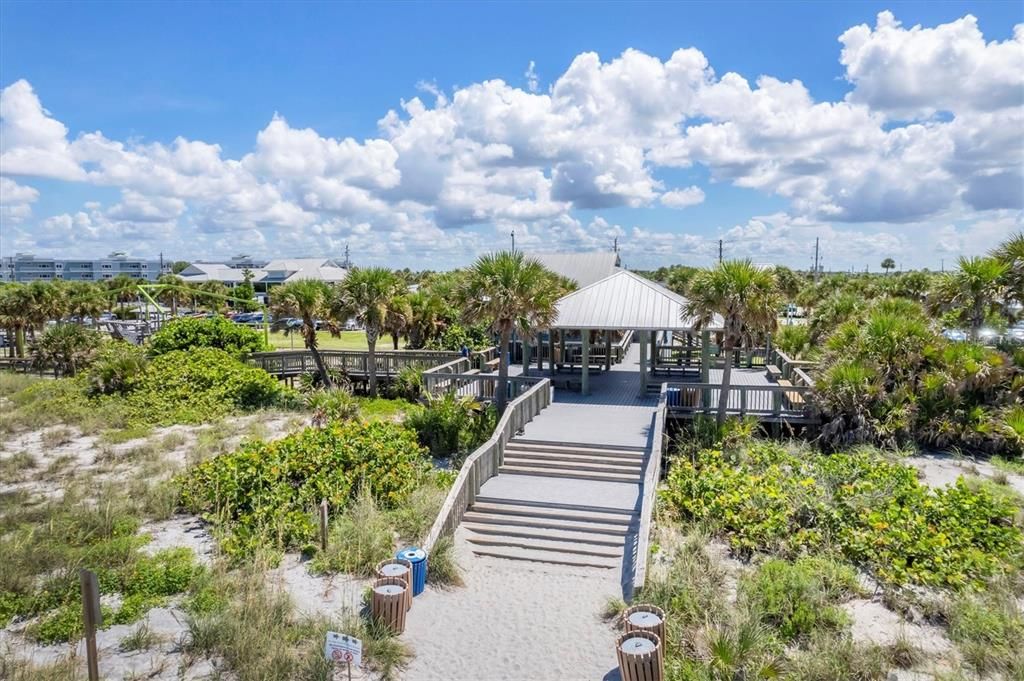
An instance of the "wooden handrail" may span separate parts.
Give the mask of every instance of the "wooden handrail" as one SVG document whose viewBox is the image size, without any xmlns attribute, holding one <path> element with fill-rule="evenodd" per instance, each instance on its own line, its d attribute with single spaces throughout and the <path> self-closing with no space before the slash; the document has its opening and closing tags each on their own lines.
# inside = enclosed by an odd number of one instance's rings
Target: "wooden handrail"
<svg viewBox="0 0 1024 681">
<path fill-rule="evenodd" d="M 466 459 L 441 508 L 422 546 L 429 555 L 439 538 L 454 531 L 462 519 L 468 507 L 474 502 L 481 487 L 488 479 L 496 475 L 503 460 L 505 446 L 512 436 L 551 403 L 551 388 L 550 381 L 544 378 L 535 383 L 524 393 L 508 404 L 491 437 Z"/>
<path fill-rule="evenodd" d="M 664 444 L 664 431 L 667 408 L 667 384 L 663 383 L 659 397 L 658 405 L 654 417 L 651 446 L 643 483 L 643 492 L 633 582 L 634 591 L 641 589 L 644 585 L 646 579 L 650 537 L 654 507 L 656 503 L 657 489 L 661 475 L 661 467 Z"/>
<path fill-rule="evenodd" d="M 803 385 L 741 385 L 730 385 L 727 415 L 778 417 L 805 419 L 816 419 L 809 396 L 814 392 L 812 387 Z M 717 399 L 722 387 L 719 383 L 666 383 L 663 388 L 669 392 L 668 412 L 673 413 L 687 413 L 714 414 L 717 410 Z M 674 397 L 673 391 L 678 391 L 678 398 Z"/>
<path fill-rule="evenodd" d="M 395 375 L 402 369 L 409 366 L 426 368 L 461 358 L 457 352 L 443 351 L 380 351 L 375 353 L 376 374 L 385 378 Z M 251 353 L 246 358 L 247 363 L 257 366 L 274 375 L 291 375 L 315 372 L 316 368 L 311 352 L 307 350 L 299 351 L 279 351 Z M 321 350 L 320 354 L 327 369 L 339 369 L 351 374 L 359 374 L 364 375 L 368 374 L 369 353 L 365 351 Z"/>
</svg>

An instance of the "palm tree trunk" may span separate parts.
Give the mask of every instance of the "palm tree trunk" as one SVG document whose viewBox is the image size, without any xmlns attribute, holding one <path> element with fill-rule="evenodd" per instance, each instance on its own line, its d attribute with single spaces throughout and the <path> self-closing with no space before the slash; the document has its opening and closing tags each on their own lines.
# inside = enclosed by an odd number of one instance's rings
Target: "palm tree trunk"
<svg viewBox="0 0 1024 681">
<path fill-rule="evenodd" d="M 399 334 L 395 332 L 391 332 L 391 335 L 393 343 L 393 349 L 397 351 L 399 348 Z"/>
<path fill-rule="evenodd" d="M 731 381 L 731 377 L 734 355 L 734 342 L 727 338 L 723 345 L 725 359 L 722 377 L 716 420 L 719 425 L 723 424 L 726 418 Z"/>
<path fill-rule="evenodd" d="M 501 331 L 499 349 L 499 370 L 496 388 L 496 406 L 499 416 L 503 413 L 506 407 L 507 401 L 508 374 L 509 368 L 508 364 L 511 330 L 505 329 Z"/>
<path fill-rule="evenodd" d="M 367 358 L 368 388 L 370 397 L 376 397 L 377 393 L 377 381 L 376 368 L 375 347 L 378 336 L 378 333 L 375 329 L 372 333 L 368 326 L 366 335 L 368 349 Z"/>
<path fill-rule="evenodd" d="M 322 384 L 326 390 L 331 390 L 334 386 L 315 341 L 316 337 L 315 323 L 312 319 L 304 320 L 304 339 L 306 347 L 310 350 L 321 379 Z"/>
</svg>

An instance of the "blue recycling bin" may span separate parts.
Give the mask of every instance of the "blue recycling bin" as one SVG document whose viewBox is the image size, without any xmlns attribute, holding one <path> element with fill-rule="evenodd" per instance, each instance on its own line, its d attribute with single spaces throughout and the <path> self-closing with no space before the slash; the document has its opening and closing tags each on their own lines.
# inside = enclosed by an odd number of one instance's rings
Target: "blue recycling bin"
<svg viewBox="0 0 1024 681">
<path fill-rule="evenodd" d="M 396 554 L 396 558 L 406 560 L 410 562 L 412 566 L 412 582 L 413 596 L 418 596 L 424 591 L 425 587 L 427 572 L 427 553 L 418 547 L 410 547 L 401 550 Z"/>
<path fill-rule="evenodd" d="M 667 406 L 672 407 L 677 407 L 681 405 L 681 390 L 678 388 L 668 388 L 666 392 L 667 402 Z"/>
</svg>

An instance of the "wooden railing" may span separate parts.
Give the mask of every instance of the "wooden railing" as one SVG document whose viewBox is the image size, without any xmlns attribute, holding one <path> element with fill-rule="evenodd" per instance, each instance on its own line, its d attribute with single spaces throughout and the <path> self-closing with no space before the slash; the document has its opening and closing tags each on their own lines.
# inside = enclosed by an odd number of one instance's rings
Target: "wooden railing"
<svg viewBox="0 0 1024 681">
<path fill-rule="evenodd" d="M 795 387 L 797 385 L 809 387 L 813 387 L 815 383 L 813 379 L 808 374 L 806 370 L 817 365 L 816 362 L 801 360 L 793 360 L 787 354 L 780 350 L 773 347 L 767 358 L 767 363 L 774 365 L 780 370 L 782 379 L 791 381 Z"/>
<path fill-rule="evenodd" d="M 442 351 L 377 351 L 375 355 L 376 376 L 381 377 L 389 377 L 397 375 L 403 368 L 411 366 L 423 369 L 462 358 L 458 352 Z M 279 351 L 252 353 L 245 359 L 249 364 L 260 367 L 272 375 L 281 376 L 292 376 L 315 372 L 317 369 L 311 351 Z M 369 359 L 367 351 L 353 351 L 321 350 L 320 354 L 327 369 L 341 370 L 351 376 L 363 377 L 368 375 Z"/>
<path fill-rule="evenodd" d="M 467 509 L 475 500 L 484 482 L 496 475 L 501 464 L 507 442 L 534 417 L 551 403 L 551 385 L 547 379 L 540 379 L 508 405 L 497 425 L 491 438 L 477 449 L 467 458 L 451 488 L 428 534 L 423 547 L 429 554 L 440 537 L 453 532 L 461 521 Z"/>
<path fill-rule="evenodd" d="M 657 488 L 660 480 L 665 434 L 665 424 L 667 409 L 667 384 L 662 384 L 651 437 L 651 446 L 643 482 L 643 494 L 638 535 L 633 582 L 634 591 L 643 588 L 646 578 L 653 513 L 657 497 Z"/>
<path fill-rule="evenodd" d="M 810 399 L 813 388 L 809 386 L 759 385 L 731 385 L 729 391 L 727 416 L 755 416 L 764 421 L 817 422 L 818 416 L 813 410 Z M 712 415 L 716 413 L 722 385 L 709 383 L 667 383 L 662 387 L 667 393 L 668 412 L 675 414 L 699 414 Z"/>
<path fill-rule="evenodd" d="M 0 357 L 0 369 L 25 373 L 29 373 L 35 370 L 41 375 L 43 374 L 43 367 L 37 364 L 33 357 Z"/>
<path fill-rule="evenodd" d="M 497 374 L 466 373 L 462 374 L 442 373 L 423 373 L 423 387 L 427 393 L 435 396 L 452 392 L 459 396 L 472 397 L 482 400 L 493 400 L 496 395 L 496 388 L 498 380 Z M 531 387 L 543 379 L 536 377 L 507 377 L 507 399 L 512 400 L 525 393 Z"/>
</svg>

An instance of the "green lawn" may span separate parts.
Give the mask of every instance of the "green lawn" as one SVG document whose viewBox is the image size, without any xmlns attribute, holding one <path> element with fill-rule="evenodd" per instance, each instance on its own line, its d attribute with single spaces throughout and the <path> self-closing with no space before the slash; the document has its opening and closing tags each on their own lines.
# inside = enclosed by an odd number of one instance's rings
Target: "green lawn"
<svg viewBox="0 0 1024 681">
<path fill-rule="evenodd" d="M 355 398 L 359 406 L 360 416 L 364 419 L 371 421 L 402 421 L 413 404 L 405 400 L 356 396 Z"/>
<path fill-rule="evenodd" d="M 319 348 L 331 350 L 367 350 L 365 331 L 342 331 L 339 337 L 333 337 L 328 331 L 318 331 Z M 278 349 L 304 349 L 304 344 L 300 334 L 294 333 L 286 335 L 282 332 L 270 332 L 270 344 Z M 386 343 L 378 342 L 378 349 L 391 349 L 390 337 L 386 337 Z"/>
</svg>

